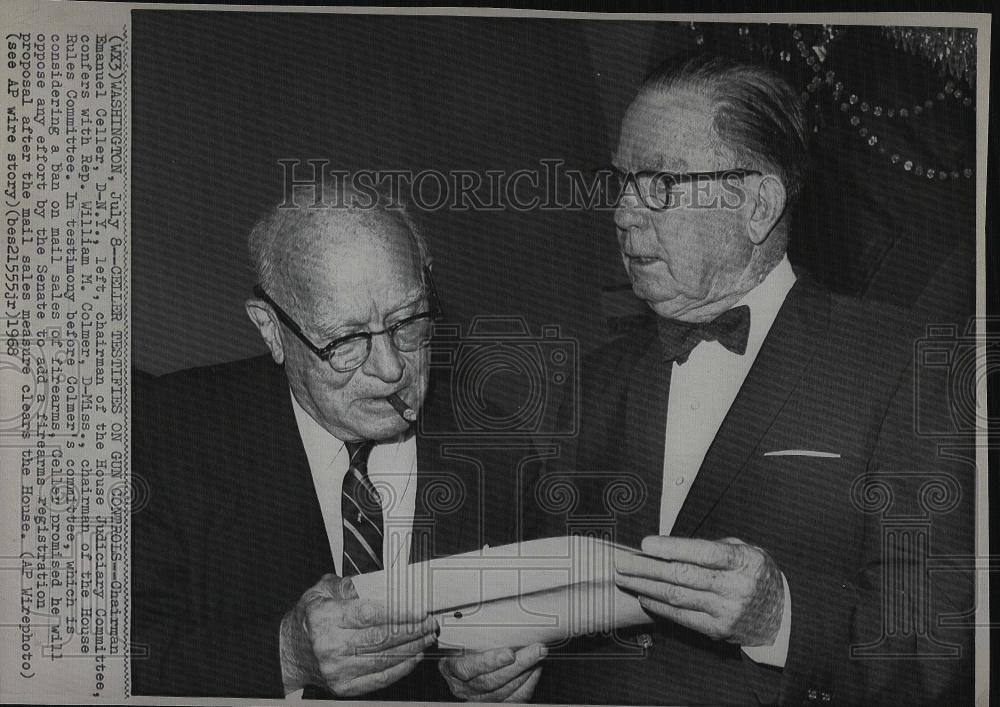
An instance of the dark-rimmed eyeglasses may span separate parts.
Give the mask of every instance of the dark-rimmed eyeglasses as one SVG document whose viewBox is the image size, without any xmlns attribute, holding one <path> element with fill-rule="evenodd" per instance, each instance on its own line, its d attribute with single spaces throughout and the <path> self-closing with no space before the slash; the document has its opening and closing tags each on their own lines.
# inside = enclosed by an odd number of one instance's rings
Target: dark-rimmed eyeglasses
<svg viewBox="0 0 1000 707">
<path fill-rule="evenodd" d="M 317 356 L 338 372 L 349 372 L 361 367 L 370 355 L 373 337 L 387 333 L 393 346 L 400 352 L 412 352 L 426 347 L 430 342 L 434 321 L 442 315 L 435 286 L 429 268 L 424 266 L 423 274 L 429 309 L 400 320 L 380 331 L 360 331 L 340 337 L 321 347 L 313 343 L 306 335 L 303 330 L 264 290 L 259 284 L 254 286 L 254 294 L 268 304 L 275 312 L 281 322 L 291 331 Z"/>
<path fill-rule="evenodd" d="M 760 170 L 737 168 L 713 171 L 679 172 L 648 170 L 628 172 L 611 167 L 607 183 L 612 204 L 618 207 L 630 188 L 646 208 L 656 211 L 668 210 L 679 205 L 681 195 L 676 188 L 679 184 L 702 181 L 707 182 L 721 180 L 735 181 L 751 175 L 761 175 Z"/>
</svg>

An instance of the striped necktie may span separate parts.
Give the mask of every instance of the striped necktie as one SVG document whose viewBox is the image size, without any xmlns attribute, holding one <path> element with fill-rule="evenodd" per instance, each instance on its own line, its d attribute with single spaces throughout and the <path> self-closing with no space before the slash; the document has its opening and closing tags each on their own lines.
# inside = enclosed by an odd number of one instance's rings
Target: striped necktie
<svg viewBox="0 0 1000 707">
<path fill-rule="evenodd" d="M 371 441 L 345 443 L 350 459 L 350 465 L 344 480 L 342 493 L 343 549 L 342 577 L 382 570 L 383 521 L 380 497 L 367 474 L 367 463 L 369 454 L 374 445 Z"/>
</svg>

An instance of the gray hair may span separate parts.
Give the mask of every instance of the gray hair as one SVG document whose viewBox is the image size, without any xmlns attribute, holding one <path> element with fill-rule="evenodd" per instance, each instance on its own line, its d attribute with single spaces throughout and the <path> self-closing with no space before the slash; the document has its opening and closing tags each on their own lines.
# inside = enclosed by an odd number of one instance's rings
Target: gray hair
<svg viewBox="0 0 1000 707">
<path fill-rule="evenodd" d="M 278 282 L 277 263 L 281 256 L 294 246 L 295 239 L 310 232 L 321 229 L 339 214 L 362 215 L 370 214 L 371 219 L 385 219 L 403 226 L 415 246 L 422 266 L 430 267 L 431 259 L 425 236 L 412 216 L 401 201 L 383 193 L 367 193 L 362 195 L 364 206 L 328 205 L 312 206 L 309 199 L 297 197 L 313 193 L 304 191 L 309 187 L 295 187 L 290 206 L 275 206 L 259 219 L 250 231 L 248 239 L 249 255 L 259 285 L 273 298 L 283 291 L 286 283 Z"/>
<path fill-rule="evenodd" d="M 715 105 L 712 129 L 722 146 L 741 162 L 739 167 L 772 169 L 783 180 L 790 204 L 794 203 L 801 192 L 808 169 L 809 126 L 798 95 L 782 77 L 767 67 L 719 55 L 698 54 L 672 59 L 655 69 L 642 84 L 640 92 L 652 91 L 665 92 L 673 88 L 689 88 L 702 91 Z"/>
</svg>

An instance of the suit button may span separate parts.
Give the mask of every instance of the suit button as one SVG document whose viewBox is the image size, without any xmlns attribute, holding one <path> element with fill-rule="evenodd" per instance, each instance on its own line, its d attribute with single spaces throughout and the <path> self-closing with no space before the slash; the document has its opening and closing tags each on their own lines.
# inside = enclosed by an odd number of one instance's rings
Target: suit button
<svg viewBox="0 0 1000 707">
<path fill-rule="evenodd" d="M 814 689 L 809 689 L 807 695 L 808 701 L 816 701 L 818 698 L 818 691 Z"/>
<path fill-rule="evenodd" d="M 829 692 L 822 692 L 821 695 L 821 700 L 824 702 L 831 702 L 832 698 L 832 694 Z"/>
<path fill-rule="evenodd" d="M 647 633 L 641 633 L 636 638 L 636 642 L 641 648 L 645 650 L 649 650 L 653 645 L 653 639 L 651 635 Z"/>
</svg>

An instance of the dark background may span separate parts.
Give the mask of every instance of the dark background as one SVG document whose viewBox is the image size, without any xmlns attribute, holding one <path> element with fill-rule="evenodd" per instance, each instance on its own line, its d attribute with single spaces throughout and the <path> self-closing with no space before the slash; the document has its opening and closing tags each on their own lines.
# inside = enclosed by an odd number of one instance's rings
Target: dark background
<svg viewBox="0 0 1000 707">
<path fill-rule="evenodd" d="M 255 217 L 278 194 L 277 158 L 326 158 L 342 167 L 498 169 L 535 166 L 540 157 L 559 157 L 582 166 L 606 164 L 616 141 L 618 120 L 642 77 L 660 59 L 698 44 L 752 54 L 737 25 L 692 28 L 680 23 L 205 13 L 133 11 L 133 367 L 154 374 L 265 351 L 242 309 L 254 280 L 245 259 L 245 236 Z M 800 209 L 791 256 L 837 290 L 899 303 L 927 322 L 956 322 L 961 332 L 974 304 L 974 180 L 926 181 L 870 149 L 824 86 L 818 101 L 815 184 Z M 533 326 L 556 322 L 586 350 L 600 344 L 612 330 L 607 315 L 634 310 L 616 254 L 610 215 L 436 212 L 423 218 L 436 258 L 437 279 L 451 316 L 466 323 L 476 314 L 519 314 Z M 1000 260 L 994 240 L 997 143 L 975 144 L 973 109 L 938 104 L 918 119 L 876 123 L 887 151 L 949 169 L 973 168 L 977 151 L 989 153 L 986 267 L 987 313 L 995 313 Z M 884 106 L 912 105 L 938 93 L 949 78 L 929 61 L 897 48 L 875 28 L 850 28 L 831 47 L 825 62 L 853 92 Z M 778 66 L 800 88 L 809 75 L 794 53 L 790 27 L 753 25 L 776 53 L 790 50 L 794 60 Z M 875 9 L 852 1 L 793 7 L 798 11 L 913 10 L 882 0 Z M 994 404 L 1000 396 L 995 358 L 988 354 L 990 421 L 1000 420 Z M 748 11 L 747 3 L 715 0 L 712 10 Z M 660 3 L 632 3 L 632 11 L 663 11 Z M 669 10 L 704 11 L 703 3 L 681 2 Z M 953 11 L 990 11 L 984 3 L 970 3 Z M 993 321 L 988 340 L 994 354 L 1000 330 Z M 991 530 L 992 545 L 1000 542 L 1000 530 Z M 991 506 L 1000 497 L 991 483 Z M 788 3 L 768 2 L 770 12 Z M 997 112 L 988 121 L 995 136 Z"/>
<path fill-rule="evenodd" d="M 736 25 L 570 20 L 152 11 L 133 12 L 133 364 L 138 370 L 154 374 L 253 355 L 266 350 L 242 309 L 254 281 L 244 248 L 247 231 L 262 211 L 280 197 L 279 158 L 326 159 L 339 169 L 537 169 L 539 160 L 554 157 L 580 170 L 607 165 L 617 138 L 617 123 L 640 81 L 652 66 L 672 54 L 701 45 L 758 58 L 766 51 L 795 87 L 804 88 L 813 73 L 794 49 L 793 28 L 783 24 L 751 26 L 746 37 Z M 907 120 L 864 117 L 888 153 L 868 145 L 839 105 L 851 92 L 874 105 L 911 107 L 937 95 L 949 79 L 971 96 L 968 84 L 945 75 L 925 58 L 899 49 L 876 28 L 842 28 L 822 66 L 846 86 L 839 102 L 826 84 L 812 97 L 816 145 L 815 181 L 798 212 L 791 255 L 835 289 L 910 307 L 924 321 L 961 321 L 974 310 L 974 178 L 942 181 L 902 170 L 903 161 L 952 170 L 975 166 L 974 109 L 950 98 Z M 610 212 L 488 212 L 441 210 L 419 214 L 435 257 L 435 276 L 450 318 L 468 324 L 475 315 L 523 315 L 532 329 L 555 323 L 585 351 L 602 343 L 614 328 L 614 316 L 643 310 L 632 298 L 617 256 Z M 819 36 L 816 27 L 802 26 L 807 41 Z M 893 151 L 903 158 L 894 166 L 887 157 Z M 782 49 L 793 52 L 791 61 L 780 61 Z"/>
</svg>

